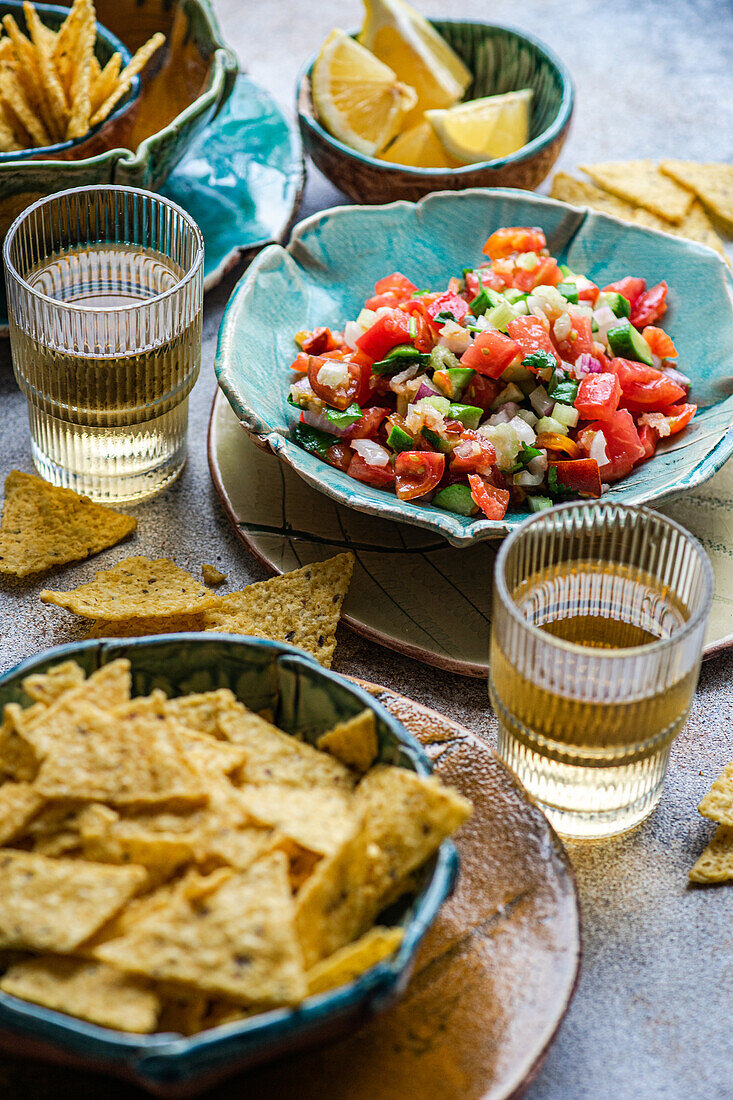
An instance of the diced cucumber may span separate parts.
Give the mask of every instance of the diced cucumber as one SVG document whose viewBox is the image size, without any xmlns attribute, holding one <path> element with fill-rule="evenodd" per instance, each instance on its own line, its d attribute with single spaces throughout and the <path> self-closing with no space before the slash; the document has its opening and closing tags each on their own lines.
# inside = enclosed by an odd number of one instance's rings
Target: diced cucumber
<svg viewBox="0 0 733 1100">
<path fill-rule="evenodd" d="M 487 287 L 482 287 L 478 294 L 470 304 L 469 308 L 473 316 L 477 317 L 483 314 L 488 310 L 496 306 L 503 300 L 497 292 Z"/>
<path fill-rule="evenodd" d="M 387 438 L 387 445 L 396 452 L 415 450 L 415 443 L 413 439 L 410 435 L 397 425 L 393 425 Z"/>
<path fill-rule="evenodd" d="M 565 278 L 572 277 L 577 273 L 572 271 L 570 267 L 565 264 L 560 264 L 559 267 L 561 273 Z"/>
<path fill-rule="evenodd" d="M 441 391 L 444 396 L 450 400 L 455 400 L 461 397 L 463 393 L 475 372 L 470 368 L 450 367 L 446 369 L 435 370 L 432 381 Z"/>
<path fill-rule="evenodd" d="M 608 330 L 607 337 L 609 346 L 614 356 L 641 362 L 650 367 L 654 365 L 652 353 L 646 341 L 634 326 L 630 322 L 628 318 L 624 318 L 618 325 Z"/>
<path fill-rule="evenodd" d="M 430 362 L 430 355 L 420 352 L 410 344 L 400 344 L 393 348 L 382 361 L 375 362 L 372 366 L 373 374 L 380 375 L 396 373 L 410 366 L 417 365 L 422 368 L 428 366 Z"/>
<path fill-rule="evenodd" d="M 323 413 L 328 421 L 336 428 L 340 430 L 344 430 L 357 422 L 363 415 L 362 410 L 358 404 L 353 403 L 345 410 L 339 410 L 329 407 L 324 407 Z"/>
<path fill-rule="evenodd" d="M 521 403 L 524 399 L 524 394 L 515 383 L 511 382 L 497 395 L 490 407 L 492 411 L 509 402 Z"/>
<path fill-rule="evenodd" d="M 337 437 L 299 422 L 293 427 L 292 432 L 295 442 L 308 451 L 324 459 L 329 448 L 339 441 Z"/>
<path fill-rule="evenodd" d="M 562 296 L 571 304 L 578 304 L 579 299 L 577 285 L 573 282 L 562 282 L 558 285 L 557 289 Z"/>
<path fill-rule="evenodd" d="M 595 309 L 600 309 L 603 305 L 607 305 L 616 316 L 621 318 L 630 316 L 630 303 L 623 295 L 617 292 L 606 291 L 600 293 L 595 304 Z"/>
<path fill-rule="evenodd" d="M 522 382 L 532 382 L 532 388 L 536 387 L 536 379 L 534 374 L 525 367 L 518 363 L 512 363 L 501 373 L 501 380 L 505 383 L 512 382 L 521 386 Z"/>
<path fill-rule="evenodd" d="M 449 407 L 446 415 L 448 419 L 455 420 L 463 424 L 466 428 L 473 429 L 477 428 L 484 414 L 484 410 L 479 407 L 455 403 L 451 403 Z"/>
<path fill-rule="evenodd" d="M 472 497 L 470 487 L 466 484 L 457 483 L 445 487 L 437 492 L 432 501 L 433 505 L 461 515 L 468 516 L 476 514 L 479 510 Z"/>
<path fill-rule="evenodd" d="M 519 316 L 518 310 L 503 299 L 502 301 L 485 314 L 486 321 L 501 331 L 506 331 L 510 322 Z"/>
<path fill-rule="evenodd" d="M 538 435 L 541 433 L 553 433 L 563 435 L 568 435 L 569 430 L 567 426 L 552 416 L 543 416 L 538 422 L 536 426 L 536 431 Z"/>
<path fill-rule="evenodd" d="M 550 497 L 540 496 L 527 496 L 527 503 L 531 512 L 535 513 L 553 507 L 553 502 Z"/>
<path fill-rule="evenodd" d="M 520 409 L 517 414 L 518 417 L 522 419 L 532 428 L 536 428 L 538 418 L 532 410 L 526 409 Z"/>
<path fill-rule="evenodd" d="M 429 367 L 434 370 L 449 371 L 453 369 L 467 369 L 459 367 L 459 359 L 445 346 L 439 344 L 435 346 L 430 354 L 430 360 Z"/>
<path fill-rule="evenodd" d="M 573 406 L 561 403 L 556 403 L 550 416 L 568 428 L 576 427 L 579 419 L 579 413 Z"/>
<path fill-rule="evenodd" d="M 526 302 L 528 296 L 527 292 L 523 292 L 516 288 L 508 288 L 502 292 L 505 299 L 513 306 L 521 301 Z"/>
<path fill-rule="evenodd" d="M 436 410 L 441 416 L 445 417 L 448 412 L 451 403 L 447 397 L 437 394 L 425 397 L 416 402 L 416 407 L 421 408 L 427 406 Z"/>
</svg>

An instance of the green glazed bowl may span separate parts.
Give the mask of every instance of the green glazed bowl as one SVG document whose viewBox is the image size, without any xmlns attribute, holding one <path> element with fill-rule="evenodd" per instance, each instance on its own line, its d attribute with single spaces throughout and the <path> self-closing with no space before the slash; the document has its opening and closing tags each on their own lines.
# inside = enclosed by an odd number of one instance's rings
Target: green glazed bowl
<svg viewBox="0 0 733 1100">
<path fill-rule="evenodd" d="M 404 926 L 405 936 L 398 951 L 348 985 L 307 999 L 297 1010 L 278 1009 L 190 1037 L 171 1034 L 136 1035 L 115 1031 L 0 993 L 0 1046 L 15 1057 L 26 1056 L 122 1077 L 160 1096 L 191 1096 L 236 1072 L 344 1035 L 390 1005 L 405 991 L 420 942 L 455 883 L 459 858 L 452 842 L 446 841 L 423 871 L 417 894 L 390 909 L 390 921 Z M 252 710 L 271 709 L 279 727 L 312 743 L 329 727 L 369 707 L 376 716 L 380 760 L 427 775 L 433 769 L 421 746 L 383 706 L 348 680 L 325 669 L 294 647 L 275 642 L 216 634 L 181 634 L 124 641 L 88 641 L 57 647 L 20 664 L 0 678 L 0 707 L 8 702 L 31 703 L 20 685 L 24 676 L 73 658 L 88 673 L 121 656 L 131 661 L 134 694 L 146 694 L 159 687 L 170 696 L 228 687 Z"/>
<path fill-rule="evenodd" d="M 566 66 L 544 43 L 521 30 L 474 21 L 432 20 L 433 25 L 467 65 L 474 78 L 464 97 L 468 100 L 531 86 L 534 92 L 529 143 L 509 156 L 452 169 L 421 168 L 397 165 L 357 152 L 328 133 L 316 119 L 311 94 L 311 73 L 316 56 L 307 61 L 298 78 L 296 100 L 303 144 L 318 168 L 342 191 L 358 203 L 382 203 L 400 199 L 416 200 L 433 191 L 479 187 L 517 187 L 531 190 L 537 187 L 552 169 L 566 139 L 573 109 L 574 91 L 572 79 Z"/>
</svg>

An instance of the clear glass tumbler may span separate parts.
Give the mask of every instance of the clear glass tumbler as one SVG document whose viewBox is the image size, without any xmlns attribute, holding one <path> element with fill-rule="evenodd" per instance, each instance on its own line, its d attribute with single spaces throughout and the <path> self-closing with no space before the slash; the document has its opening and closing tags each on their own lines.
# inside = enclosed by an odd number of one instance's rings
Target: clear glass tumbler
<svg viewBox="0 0 733 1100">
<path fill-rule="evenodd" d="M 16 380 L 27 398 L 34 463 L 43 478 L 102 501 L 132 501 L 155 493 L 176 478 L 185 461 L 189 395 L 200 370 L 203 298 L 203 239 L 194 220 L 174 203 L 144 191 L 127 187 L 101 186 L 64 191 L 33 204 L 15 220 L 4 242 L 4 249 L 12 356 Z"/>
<path fill-rule="evenodd" d="M 496 559 L 489 685 L 490 697 L 499 721 L 498 752 L 563 836 L 605 837 L 627 830 L 649 814 L 660 797 L 672 741 L 683 728 L 697 683 L 704 635 L 713 593 L 712 568 L 700 543 L 675 522 L 648 509 L 598 502 L 560 506 L 533 516 L 504 542 Z"/>
</svg>

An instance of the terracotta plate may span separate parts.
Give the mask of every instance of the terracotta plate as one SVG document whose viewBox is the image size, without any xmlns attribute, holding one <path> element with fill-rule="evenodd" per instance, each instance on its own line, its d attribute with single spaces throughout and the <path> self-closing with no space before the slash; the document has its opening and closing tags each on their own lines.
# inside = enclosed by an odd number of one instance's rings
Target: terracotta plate
<svg viewBox="0 0 733 1100">
<path fill-rule="evenodd" d="M 329 556 L 347 547 L 356 555 L 356 569 L 345 606 L 344 621 L 359 633 L 383 645 L 434 666 L 470 676 L 487 676 L 492 570 L 498 543 L 482 542 L 458 550 L 430 532 L 373 517 L 341 505 L 307 485 L 296 473 L 268 452 L 258 448 L 244 432 L 222 393 L 216 394 L 209 429 L 209 462 L 213 481 L 236 532 L 248 549 L 271 570 L 280 573 Z M 698 535 L 710 555 L 715 572 L 716 592 L 707 635 L 706 657 L 733 644 L 733 526 L 728 518 L 733 508 L 733 462 L 701 488 L 661 508 Z"/>
</svg>

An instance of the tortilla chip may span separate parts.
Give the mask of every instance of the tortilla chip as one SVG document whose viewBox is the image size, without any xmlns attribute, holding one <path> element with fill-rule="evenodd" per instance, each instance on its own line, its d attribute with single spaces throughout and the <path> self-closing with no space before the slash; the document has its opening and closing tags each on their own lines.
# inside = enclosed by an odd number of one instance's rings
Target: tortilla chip
<svg viewBox="0 0 733 1100">
<path fill-rule="evenodd" d="M 716 883 L 733 880 L 733 829 L 720 824 L 711 840 L 689 873 L 690 881 L 698 883 Z"/>
<path fill-rule="evenodd" d="M 217 586 L 223 584 L 227 579 L 227 574 L 223 573 L 216 567 L 207 563 L 203 563 L 201 567 L 204 583 L 211 586 Z"/>
<path fill-rule="evenodd" d="M 4 708 L 3 721 L 0 727 L 0 775 L 19 782 L 31 781 L 35 778 L 40 763 L 33 748 L 18 732 L 12 711 L 8 714 L 8 707 Z"/>
<path fill-rule="evenodd" d="M 352 553 L 345 553 L 268 580 L 252 584 L 242 591 L 220 597 L 215 608 L 204 616 L 204 630 L 255 636 L 288 642 L 312 654 L 326 667 L 330 667 L 336 643 L 335 634 L 343 602 L 352 575 L 354 559 Z"/>
<path fill-rule="evenodd" d="M 331 754 L 347 766 L 361 773 L 367 772 L 376 759 L 379 749 L 376 728 L 376 720 L 373 711 L 367 709 L 350 719 L 337 725 L 322 735 L 317 742 L 318 749 Z"/>
<path fill-rule="evenodd" d="M 5 849 L 0 852 L 0 946 L 68 954 L 91 936 L 148 881 L 145 869 L 137 866 L 119 867 L 70 859 L 52 859 L 32 853 Z"/>
<path fill-rule="evenodd" d="M 727 260 L 724 245 L 699 202 L 693 202 L 687 215 L 676 225 L 666 221 L 647 211 L 634 206 L 584 181 L 578 180 L 564 173 L 557 173 L 554 178 L 551 191 L 552 197 L 573 205 L 583 205 L 643 227 L 655 229 L 702 243 L 712 248 Z"/>
<path fill-rule="evenodd" d="M 137 526 L 137 519 L 116 512 L 68 489 L 56 487 L 36 476 L 12 470 L 5 481 L 5 499 L 0 526 L 0 573 L 22 577 L 52 568 L 57 565 L 84 559 L 116 544 L 131 535 Z"/>
<path fill-rule="evenodd" d="M 189 1036 L 204 1029 L 204 1018 L 207 1012 L 209 1001 L 206 995 L 180 988 L 168 983 L 157 983 L 156 990 L 162 1003 L 162 1007 L 157 1030 L 161 1032 L 171 1032 Z"/>
<path fill-rule="evenodd" d="M 661 171 L 684 187 L 694 192 L 712 213 L 726 223 L 729 229 L 733 230 L 733 165 L 724 163 L 699 163 L 676 160 L 663 160 L 660 165 Z"/>
<path fill-rule="evenodd" d="M 219 689 L 201 693 L 195 693 L 166 700 L 166 713 L 189 728 L 218 739 L 224 739 L 224 734 L 220 725 L 220 716 L 230 710 L 235 710 L 241 706 L 232 692 L 228 689 Z"/>
<path fill-rule="evenodd" d="M 46 803 L 46 799 L 29 783 L 6 782 L 0 788 L 0 845 L 7 844 L 23 834 L 26 827 Z"/>
<path fill-rule="evenodd" d="M 203 630 L 203 612 L 185 615 L 174 615 L 152 616 L 95 621 L 88 632 L 84 635 L 84 639 L 100 638 L 143 637 L 153 635 L 187 632 L 199 632 Z"/>
<path fill-rule="evenodd" d="M 113 620 L 122 618 L 188 614 L 210 608 L 217 603 L 217 597 L 168 559 L 151 560 L 141 556 L 126 559 L 106 571 L 98 572 L 92 582 L 66 592 L 41 591 L 41 602 L 50 603 L 91 619 Z"/>
<path fill-rule="evenodd" d="M 348 983 L 354 980 L 397 950 L 404 937 L 404 929 L 398 927 L 390 928 L 375 926 L 355 942 L 347 945 L 327 958 L 314 965 L 306 974 L 309 996 L 321 993 Z"/>
<path fill-rule="evenodd" d="M 346 838 L 351 834 L 358 819 L 355 813 L 353 795 L 342 790 L 316 786 L 305 789 L 277 783 L 267 785 L 247 786 L 240 791 L 241 802 L 253 819 L 262 825 L 277 828 L 279 832 L 311 851 L 324 855 L 332 855 L 337 852 Z"/>
<path fill-rule="evenodd" d="M 182 756 L 175 723 L 141 713 L 122 721 L 89 703 L 80 702 L 44 721 L 43 732 L 48 752 L 36 779 L 37 790 L 49 798 L 66 798 L 108 802 L 113 805 L 184 805 L 206 801 L 206 788 L 200 777 Z"/>
<path fill-rule="evenodd" d="M 698 806 L 699 812 L 704 816 L 722 825 L 733 828 L 733 763 L 730 763 L 723 771 L 713 784 L 711 789 Z"/>
<path fill-rule="evenodd" d="M 4 992 L 42 1006 L 69 1014 L 102 1026 L 137 1033 L 148 1033 L 155 1030 L 161 1006 L 159 998 L 145 983 L 131 978 L 118 970 L 100 963 L 56 956 L 47 956 L 20 962 L 10 968 L 0 980 L 0 987 Z"/>
<path fill-rule="evenodd" d="M 356 804 L 364 813 L 364 829 L 368 844 L 378 848 L 380 854 L 374 865 L 369 889 L 375 892 L 378 911 L 398 898 L 403 891 L 403 882 L 410 873 L 420 866 L 437 850 L 441 843 L 464 823 L 472 812 L 471 803 L 456 791 L 444 785 L 435 776 L 423 777 L 408 769 L 386 765 L 377 765 L 362 780 L 356 790 Z"/>
<path fill-rule="evenodd" d="M 29 675 L 22 680 L 22 687 L 26 694 L 35 701 L 48 705 L 52 704 L 56 699 L 66 691 L 79 686 L 86 678 L 84 671 L 75 662 L 70 660 L 55 666 L 44 673 L 37 673 Z"/>
<path fill-rule="evenodd" d="M 579 166 L 598 186 L 636 206 L 640 206 L 669 222 L 678 223 L 689 211 L 693 197 L 690 191 L 662 173 L 657 165 L 650 159 L 624 162 L 610 162 Z"/>
<path fill-rule="evenodd" d="M 201 1030 L 206 1030 L 243 1020 L 259 1014 L 265 1010 L 259 1006 L 251 1006 L 247 1008 L 231 1004 L 230 1002 L 213 1000 L 209 1004 L 205 1015 L 201 1022 Z"/>
<path fill-rule="evenodd" d="M 75 71 L 71 89 L 71 101 L 65 138 L 69 140 L 83 136 L 89 130 L 92 111 L 91 91 L 92 87 L 92 61 L 96 36 L 96 23 L 94 11 L 91 5 L 86 11 L 75 42 Z"/>
<path fill-rule="evenodd" d="M 306 993 L 301 957 L 294 932 L 292 900 L 288 878 L 286 857 L 278 852 L 259 860 L 246 871 L 231 876 L 202 900 L 178 896 L 169 906 L 140 923 L 128 936 L 97 948 L 97 957 L 125 970 L 160 980 L 171 981 L 247 1003 L 270 1004 L 297 1004 Z"/>
<path fill-rule="evenodd" d="M 296 895 L 296 928 L 306 968 L 310 968 L 321 959 L 329 956 L 367 931 L 377 915 L 374 894 L 365 889 L 370 877 L 371 856 L 364 831 L 359 828 L 344 842 L 336 854 L 321 861 Z"/>
</svg>

